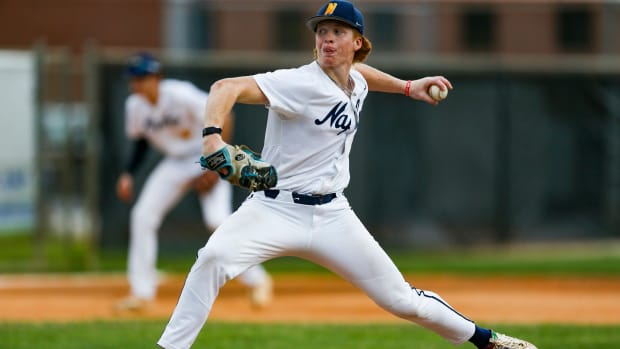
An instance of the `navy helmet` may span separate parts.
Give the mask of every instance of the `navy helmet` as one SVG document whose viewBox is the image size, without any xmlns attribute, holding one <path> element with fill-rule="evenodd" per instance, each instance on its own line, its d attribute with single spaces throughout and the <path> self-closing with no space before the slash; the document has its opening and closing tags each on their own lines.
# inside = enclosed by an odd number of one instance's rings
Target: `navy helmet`
<svg viewBox="0 0 620 349">
<path fill-rule="evenodd" d="M 161 73 L 161 65 L 159 61 L 151 54 L 147 52 L 140 52 L 131 57 L 130 58 L 127 65 L 127 72 L 130 77 L 142 77 L 150 75 L 157 74 Z"/>
<path fill-rule="evenodd" d="M 357 30 L 364 36 L 364 19 L 362 14 L 351 2 L 343 0 L 335 0 L 328 2 L 321 7 L 315 16 L 308 19 L 306 24 L 309 29 L 315 32 L 319 22 L 325 20 L 334 20 L 346 23 Z"/>
</svg>

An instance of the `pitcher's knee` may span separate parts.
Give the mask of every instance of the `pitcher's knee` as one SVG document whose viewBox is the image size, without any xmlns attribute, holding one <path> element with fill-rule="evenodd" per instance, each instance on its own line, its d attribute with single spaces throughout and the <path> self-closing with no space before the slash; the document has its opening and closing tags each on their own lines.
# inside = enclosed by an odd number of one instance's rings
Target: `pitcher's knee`
<svg viewBox="0 0 620 349">
<path fill-rule="evenodd" d="M 194 265 L 195 268 L 208 269 L 219 275 L 223 275 L 227 281 L 233 278 L 232 271 L 234 265 L 232 257 L 228 250 L 206 244 L 208 245 L 199 250 L 197 260 Z"/>
<path fill-rule="evenodd" d="M 402 295 L 394 298 L 388 303 L 390 304 L 383 305 L 383 308 L 398 317 L 410 320 L 421 319 L 428 318 L 430 314 L 424 309 L 423 302 L 421 302 L 417 295 L 408 294 L 410 295 Z"/>
<path fill-rule="evenodd" d="M 220 263 L 221 257 L 221 253 L 217 249 L 211 248 L 208 244 L 198 251 L 197 262 L 194 264 L 203 266 L 206 265 L 216 265 Z"/>
</svg>

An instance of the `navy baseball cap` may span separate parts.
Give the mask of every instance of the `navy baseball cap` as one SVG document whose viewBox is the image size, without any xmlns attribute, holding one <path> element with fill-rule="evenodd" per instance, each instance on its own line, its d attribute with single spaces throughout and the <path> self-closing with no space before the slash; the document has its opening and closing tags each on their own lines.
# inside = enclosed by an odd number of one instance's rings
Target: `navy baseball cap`
<svg viewBox="0 0 620 349">
<path fill-rule="evenodd" d="M 159 61 L 151 54 L 147 52 L 141 52 L 131 57 L 128 61 L 127 68 L 127 72 L 129 76 L 134 77 L 143 77 L 148 75 L 157 74 L 161 73 L 161 65 Z"/>
<path fill-rule="evenodd" d="M 333 1 L 330 1 L 321 7 L 315 16 L 308 19 L 306 24 L 309 29 L 316 32 L 316 28 L 319 22 L 325 20 L 334 20 L 346 23 L 359 31 L 363 36 L 364 32 L 364 19 L 362 14 L 351 2 L 342 0 L 337 0 Z"/>
</svg>

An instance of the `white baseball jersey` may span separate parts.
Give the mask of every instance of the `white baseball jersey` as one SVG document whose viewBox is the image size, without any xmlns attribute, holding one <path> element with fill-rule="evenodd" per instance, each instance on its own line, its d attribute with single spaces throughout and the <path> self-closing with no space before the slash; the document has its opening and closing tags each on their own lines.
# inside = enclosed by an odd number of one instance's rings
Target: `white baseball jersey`
<svg viewBox="0 0 620 349">
<path fill-rule="evenodd" d="M 149 103 L 142 95 L 133 94 L 126 100 L 126 132 L 129 139 L 144 138 L 154 147 L 166 156 L 179 157 L 188 157 L 193 156 L 196 160 L 201 156 L 203 118 L 208 94 L 189 82 L 167 79 L 160 82 L 159 95 L 156 106 Z"/>
<path fill-rule="evenodd" d="M 262 156 L 264 160 L 274 165 L 278 172 L 278 184 L 277 188 L 307 194 L 339 193 L 345 189 L 349 182 L 349 153 L 359 123 L 363 102 L 368 92 L 368 85 L 359 72 L 352 69 L 350 75 L 356 85 L 349 98 L 320 67 L 316 61 L 295 69 L 285 69 L 253 76 L 257 83 L 269 101 L 269 112 Z"/>
</svg>

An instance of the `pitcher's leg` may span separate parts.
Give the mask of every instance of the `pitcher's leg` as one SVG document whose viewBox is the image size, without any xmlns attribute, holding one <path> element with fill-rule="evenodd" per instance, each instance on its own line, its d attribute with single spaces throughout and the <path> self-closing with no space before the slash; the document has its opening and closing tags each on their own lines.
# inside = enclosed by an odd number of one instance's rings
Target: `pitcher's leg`
<svg viewBox="0 0 620 349">
<path fill-rule="evenodd" d="M 397 316 L 416 323 L 438 334 L 456 344 L 464 343 L 474 334 L 475 328 L 474 322 L 462 315 L 453 308 L 437 294 L 431 291 L 418 289 L 410 285 L 401 277 L 394 275 L 385 275 L 372 280 L 359 280 L 355 283 L 368 294 L 380 306 Z"/>
<path fill-rule="evenodd" d="M 457 312 L 436 294 L 428 291 L 419 290 L 410 286 L 386 253 L 370 234 L 351 210 L 337 210 L 333 209 L 325 211 L 322 220 L 324 229 L 315 233 L 311 250 L 313 260 L 340 275 L 364 291 L 381 307 L 397 316 L 414 322 L 435 332 L 454 343 L 463 343 L 473 335 L 475 328 L 474 323 Z"/>
<path fill-rule="evenodd" d="M 207 319 L 219 290 L 225 283 L 250 267 L 282 254 L 288 249 L 305 244 L 308 236 L 289 229 L 290 223 L 278 217 L 278 213 L 265 208 L 257 199 L 247 201 L 214 232 L 204 248 L 199 251 L 198 257 L 188 276 L 177 305 L 169 322 L 158 343 L 161 346 L 167 349 L 186 349 L 190 347 Z"/>
<path fill-rule="evenodd" d="M 227 218 L 232 214 L 232 185 L 228 182 L 224 180 L 220 180 L 211 191 L 205 194 L 200 197 L 203 219 L 205 223 L 210 229 L 214 230 Z M 251 267 L 239 275 L 239 281 L 250 288 L 270 281 L 270 277 L 263 266 L 259 265 Z"/>
<path fill-rule="evenodd" d="M 200 196 L 203 219 L 207 227 L 212 231 L 216 228 L 227 218 L 232 214 L 232 185 L 227 181 L 223 180 L 219 180 L 212 190 Z M 260 308 L 264 307 L 272 300 L 273 294 L 273 283 L 271 278 L 265 269 L 262 265 L 257 265 L 249 268 L 238 276 L 238 280 L 243 284 L 249 288 L 249 295 L 251 304 L 255 307 Z"/>
<path fill-rule="evenodd" d="M 168 349 L 185 349 L 190 348 L 206 321 L 221 287 L 238 274 L 240 270 L 247 268 L 247 264 L 241 262 L 241 251 L 238 244 L 230 238 L 231 234 L 227 231 L 220 231 L 219 227 L 204 247 L 198 253 L 198 257 L 190 271 L 173 314 L 158 343 L 162 347 Z"/>
<path fill-rule="evenodd" d="M 205 194 L 200 197 L 203 219 L 205 223 L 210 229 L 214 230 L 227 218 L 232 214 L 232 185 L 228 182 L 224 180 L 220 180 L 211 191 Z M 240 282 L 249 287 L 257 286 L 265 283 L 270 282 L 270 277 L 263 266 L 257 265 L 249 268 L 238 276 Z"/>
<path fill-rule="evenodd" d="M 166 349 L 181 349 L 190 348 L 207 319 L 212 307 L 221 287 L 235 275 L 219 260 L 221 255 L 216 248 L 212 248 L 209 243 L 198 252 L 198 257 L 187 277 L 178 302 L 169 322 L 157 344 Z"/>
</svg>

